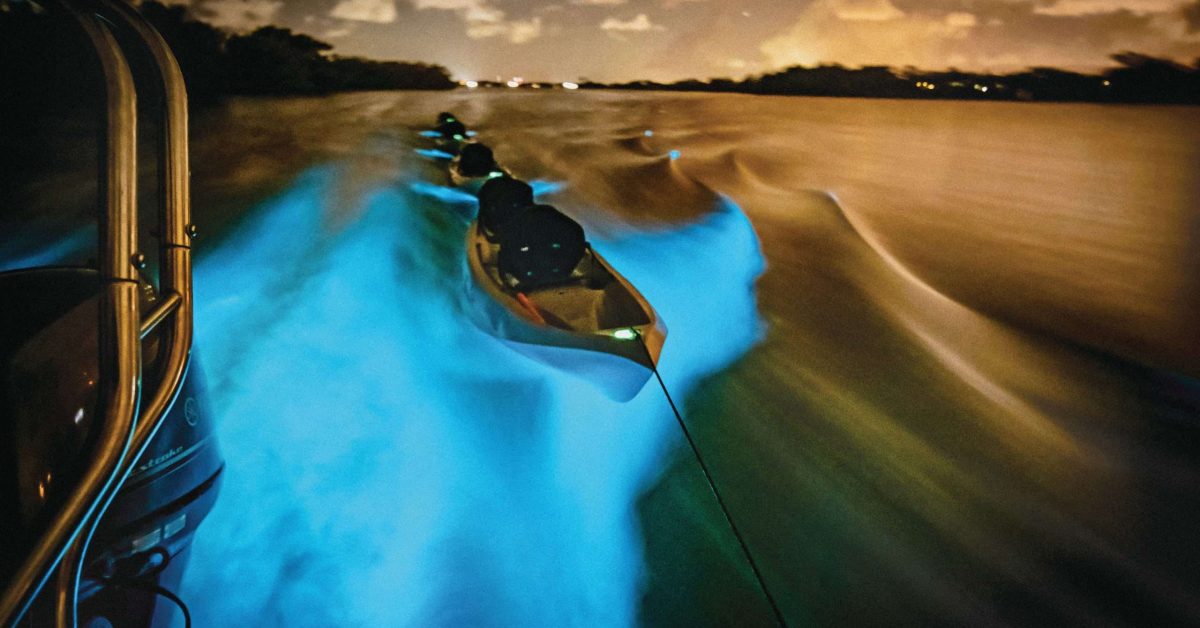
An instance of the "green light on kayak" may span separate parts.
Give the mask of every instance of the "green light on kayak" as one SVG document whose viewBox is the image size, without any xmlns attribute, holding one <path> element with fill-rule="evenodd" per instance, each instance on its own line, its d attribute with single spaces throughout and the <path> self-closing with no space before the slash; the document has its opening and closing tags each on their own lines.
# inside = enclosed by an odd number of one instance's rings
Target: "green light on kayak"
<svg viewBox="0 0 1200 628">
<path fill-rule="evenodd" d="M 637 337 L 637 333 L 634 329 L 630 328 L 616 330 L 613 334 L 614 337 L 620 340 L 632 340 Z"/>
<path fill-rule="evenodd" d="M 493 171 L 488 174 L 488 178 L 490 179 L 499 177 L 503 176 L 503 172 L 497 171 Z"/>
<path fill-rule="evenodd" d="M 460 141 L 464 139 L 463 135 L 459 134 L 454 134 L 452 139 L 458 140 Z"/>
</svg>

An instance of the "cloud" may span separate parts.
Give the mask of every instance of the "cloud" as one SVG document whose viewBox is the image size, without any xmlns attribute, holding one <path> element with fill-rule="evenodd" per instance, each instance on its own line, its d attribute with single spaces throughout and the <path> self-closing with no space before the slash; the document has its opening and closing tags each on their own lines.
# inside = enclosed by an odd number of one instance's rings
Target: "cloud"
<svg viewBox="0 0 1200 628">
<path fill-rule="evenodd" d="M 350 26 L 343 26 L 345 27 L 336 28 L 325 31 L 320 36 L 325 39 L 337 39 L 345 37 L 353 33 L 354 29 Z"/>
<path fill-rule="evenodd" d="M 629 0 L 570 0 L 570 4 L 582 6 L 613 6 L 625 4 Z"/>
<path fill-rule="evenodd" d="M 1186 25 L 1186 32 L 1190 34 L 1200 32 L 1200 0 L 1184 6 L 1180 10 Z"/>
<path fill-rule="evenodd" d="M 453 11 L 457 13 L 467 22 L 489 22 L 493 23 L 503 21 L 506 12 L 490 4 L 487 0 L 413 0 L 414 7 L 419 10 L 432 9 Z"/>
<path fill-rule="evenodd" d="M 600 28 L 605 31 L 630 32 L 662 31 L 666 29 L 660 25 L 653 24 L 645 13 L 640 13 L 633 19 L 626 21 L 622 21 L 614 17 L 610 17 L 606 19 L 601 23 Z"/>
<path fill-rule="evenodd" d="M 536 17 L 529 20 L 516 20 L 509 22 L 509 28 L 508 37 L 511 42 L 515 44 L 521 44 L 534 39 L 541 35 L 542 22 L 540 17 Z"/>
<path fill-rule="evenodd" d="M 1142 13 L 1126 9 L 1093 13 L 1110 0 L 1060 0 L 1056 3 L 1015 0 L 887 0 L 876 3 L 865 0 L 816 0 L 805 8 L 790 28 L 759 45 L 769 68 L 818 64 L 914 66 L 932 69 L 954 66 L 975 70 L 1009 71 L 1037 65 L 1090 71 L 1110 65 L 1109 55 L 1122 50 L 1135 50 L 1154 55 L 1188 58 L 1200 52 L 1200 40 L 1186 38 L 1177 0 L 1170 11 L 1154 12 L 1148 9 L 1164 5 L 1162 0 L 1130 0 L 1134 5 L 1148 10 Z M 864 19 L 865 15 L 884 16 L 883 9 L 872 14 L 866 7 L 886 8 L 889 4 L 903 16 L 886 19 Z"/>
<path fill-rule="evenodd" d="M 1091 15 L 1109 13 L 1123 10 L 1138 14 L 1159 13 L 1169 11 L 1179 6 L 1179 0 L 1057 0 L 1037 7 L 1033 10 L 1037 13 L 1048 15 L 1071 16 Z"/>
<path fill-rule="evenodd" d="M 496 37 L 502 37 L 514 44 L 524 44 L 541 36 L 543 23 L 541 17 L 519 20 L 509 20 L 504 10 L 490 4 L 489 0 L 412 0 L 414 7 L 419 10 L 429 9 L 454 11 L 465 23 L 467 37 L 474 39 L 484 39 Z"/>
<path fill-rule="evenodd" d="M 978 25 L 978 20 L 974 14 L 957 10 L 946 15 L 944 19 L 946 25 L 952 28 L 968 28 Z"/>
<path fill-rule="evenodd" d="M 341 0 L 330 13 L 330 17 L 346 20 L 379 23 L 390 23 L 395 21 L 397 13 L 394 0 Z"/>
<path fill-rule="evenodd" d="M 473 39 L 482 39 L 494 37 L 503 37 L 515 44 L 522 44 L 533 40 L 541 35 L 542 21 L 539 16 L 528 20 L 519 20 L 492 22 L 468 22 L 467 29 L 467 36 Z"/>
<path fill-rule="evenodd" d="M 219 27 L 238 32 L 246 32 L 273 23 L 277 14 L 284 5 L 283 0 L 203 0 L 196 5 L 197 16 Z"/>
<path fill-rule="evenodd" d="M 905 14 L 896 7 L 888 0 L 842 0 L 832 3 L 835 16 L 842 20 L 857 21 L 883 21 L 902 18 Z"/>
<path fill-rule="evenodd" d="M 788 32 L 763 42 L 761 50 L 773 66 L 810 65 L 825 62 L 836 62 L 849 65 L 923 65 L 934 59 L 941 67 L 951 51 L 945 49 L 945 41 L 962 37 L 974 24 L 966 24 L 961 18 L 951 19 L 946 15 L 906 14 L 886 0 L 870 3 L 841 0 L 815 0 Z"/>
</svg>

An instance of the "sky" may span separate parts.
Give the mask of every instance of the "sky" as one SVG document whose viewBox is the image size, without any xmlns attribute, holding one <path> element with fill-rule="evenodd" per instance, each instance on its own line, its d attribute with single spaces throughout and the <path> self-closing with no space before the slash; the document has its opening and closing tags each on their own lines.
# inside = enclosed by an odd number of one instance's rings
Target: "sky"
<svg viewBox="0 0 1200 628">
<path fill-rule="evenodd" d="M 274 23 L 333 43 L 336 53 L 386 60 L 423 61 L 445 65 L 458 80 L 521 78 L 540 81 L 613 81 L 727 77 L 738 78 L 800 64 L 887 65 L 991 71 L 1015 70 L 1033 66 L 1053 66 L 1085 71 L 1108 67 L 1110 54 L 1130 50 L 1191 63 L 1200 57 L 1200 0 L 173 0 L 177 4 L 189 4 L 197 17 L 231 30 L 243 31 Z"/>
</svg>

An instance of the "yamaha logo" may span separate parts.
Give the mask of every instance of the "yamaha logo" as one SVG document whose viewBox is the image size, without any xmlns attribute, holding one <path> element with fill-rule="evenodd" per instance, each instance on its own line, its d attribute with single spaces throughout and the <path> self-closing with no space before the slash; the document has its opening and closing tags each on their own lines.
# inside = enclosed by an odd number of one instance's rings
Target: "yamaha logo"
<svg viewBox="0 0 1200 628">
<path fill-rule="evenodd" d="M 198 423 L 200 412 L 198 403 L 194 397 L 189 397 L 185 400 L 184 409 L 184 417 L 187 424 L 194 427 Z"/>
</svg>

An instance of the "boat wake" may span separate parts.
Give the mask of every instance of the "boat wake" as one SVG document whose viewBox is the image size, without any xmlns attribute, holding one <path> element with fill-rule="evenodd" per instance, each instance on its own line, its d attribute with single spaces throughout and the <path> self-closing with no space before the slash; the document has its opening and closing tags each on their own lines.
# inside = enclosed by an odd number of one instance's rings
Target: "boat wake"
<svg viewBox="0 0 1200 628">
<path fill-rule="evenodd" d="M 212 390 L 228 470 L 222 496 L 199 533 L 185 588 L 199 625 L 634 625 L 645 571 L 635 501 L 658 475 L 678 437 L 665 400 L 653 386 L 625 405 L 611 402 L 590 384 L 527 359 L 476 328 L 461 309 L 462 243 L 468 219 L 406 184 L 383 184 L 358 196 L 359 208 L 328 209 L 337 169 L 310 171 L 286 192 L 256 210 L 254 219 L 197 263 L 197 344 Z M 753 227 L 735 204 L 722 199 L 709 215 L 682 227 L 650 231 L 614 227 L 592 243 L 652 301 L 672 329 L 659 366 L 676 395 L 741 356 L 761 335 L 753 285 L 764 266 Z M 329 213 L 356 215 L 355 221 L 335 224 L 321 218 Z"/>
</svg>

